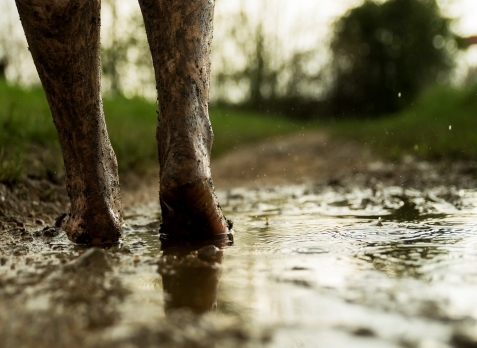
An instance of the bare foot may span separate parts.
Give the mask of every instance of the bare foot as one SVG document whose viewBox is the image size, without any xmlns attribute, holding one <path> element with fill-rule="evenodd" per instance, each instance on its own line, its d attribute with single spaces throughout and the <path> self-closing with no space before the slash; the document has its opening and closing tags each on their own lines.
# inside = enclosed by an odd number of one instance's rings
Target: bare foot
<svg viewBox="0 0 477 348">
<path fill-rule="evenodd" d="M 210 172 L 210 155 L 213 139 L 213 135 L 208 113 L 208 105 L 210 78 L 210 50 L 212 37 L 214 2 L 207 0 L 172 1 L 156 0 L 139 0 L 154 64 L 160 110 L 156 135 L 158 146 L 160 169 L 160 201 L 162 212 L 161 233 L 189 238 L 205 238 L 224 234 L 229 231 L 229 227 L 215 195 Z"/>
<path fill-rule="evenodd" d="M 16 2 L 29 47 L 44 89 L 58 134 L 65 166 L 67 191 L 71 202 L 71 209 L 61 225 L 72 242 L 95 245 L 115 242 L 119 239 L 122 221 L 121 214 L 121 202 L 116 158 L 110 143 L 105 122 L 100 91 L 99 43 L 100 25 L 100 2 L 87 0 L 69 1 L 41 0 L 17 0 Z"/>
</svg>

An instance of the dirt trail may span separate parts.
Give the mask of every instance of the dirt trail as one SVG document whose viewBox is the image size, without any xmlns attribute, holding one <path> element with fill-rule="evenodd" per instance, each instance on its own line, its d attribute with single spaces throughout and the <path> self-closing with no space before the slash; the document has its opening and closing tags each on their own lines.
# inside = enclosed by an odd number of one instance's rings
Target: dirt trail
<svg viewBox="0 0 477 348">
<path fill-rule="evenodd" d="M 341 179 L 367 170 L 368 166 L 376 161 L 370 150 L 353 142 L 347 142 L 332 140 L 325 132 L 317 132 L 306 131 L 285 136 L 278 139 L 248 145 L 228 153 L 218 159 L 212 161 L 212 175 L 216 189 L 229 189 L 235 187 L 249 187 L 266 185 L 270 186 L 309 182 L 318 183 L 329 182 L 333 183 Z M 123 190 L 123 201 L 125 206 L 157 200 L 158 184 L 156 173 L 159 169 L 155 168 L 146 178 L 141 178 L 131 175 L 121 179 Z"/>
<path fill-rule="evenodd" d="M 212 163 L 212 171 L 217 187 L 249 186 L 260 185 L 283 185 L 308 181 L 319 182 L 331 180 L 365 169 L 367 164 L 374 161 L 369 150 L 352 142 L 344 142 L 330 139 L 326 132 L 304 132 L 287 136 L 277 140 L 250 145 L 234 151 L 217 160 Z"/>
<path fill-rule="evenodd" d="M 374 154 L 370 149 L 355 142 L 332 139 L 324 132 L 305 131 L 273 140 L 249 145 L 233 151 L 218 159 L 212 161 L 212 171 L 215 187 L 219 190 L 226 190 L 236 187 L 273 186 L 300 183 L 310 183 L 316 185 L 346 186 L 351 185 L 374 185 L 378 183 L 418 188 L 443 185 L 464 188 L 476 188 L 477 162 L 451 162 L 447 161 L 435 162 L 419 161 L 409 156 L 394 162 L 380 158 Z M 28 179 L 13 187 L 9 187 L 0 184 L 0 230 L 13 226 L 40 227 L 52 224 L 57 216 L 68 211 L 68 199 L 63 185 L 43 180 L 32 180 Z M 159 184 L 157 177 L 158 167 L 151 169 L 148 175 L 141 177 L 131 174 L 121 177 L 123 204 L 127 213 L 128 207 L 157 201 Z"/>
<path fill-rule="evenodd" d="M 212 161 L 212 174 L 216 190 L 227 190 L 236 187 L 274 186 L 301 183 L 309 183 L 315 185 L 347 186 L 352 185 L 370 185 L 383 184 L 419 188 L 443 185 L 464 188 L 475 188 L 477 173 L 477 162 L 472 161 L 460 162 L 447 161 L 435 162 L 420 161 L 413 157 L 408 156 L 398 161 L 392 161 L 381 158 L 372 152 L 371 149 L 355 142 L 332 139 L 325 132 L 315 131 L 304 131 L 273 140 L 249 145 L 230 152 L 222 157 Z M 157 200 L 158 182 L 154 173 L 143 180 L 133 176 L 123 180 L 123 198 L 125 206 Z"/>
<path fill-rule="evenodd" d="M 65 187 L 45 180 L 26 179 L 12 188 L 0 184 L 0 346 L 7 347 L 29 346 L 46 347 L 107 347 L 156 346 L 158 341 L 165 347 L 179 347 L 243 346 L 246 341 L 248 346 L 261 346 L 267 335 L 263 333 L 255 335 L 244 326 L 216 316 L 198 317 L 180 312 L 166 320 L 161 313 L 148 313 L 151 303 L 163 302 L 162 292 L 157 291 L 147 299 L 129 294 L 137 282 L 135 277 L 141 272 L 158 276 L 157 269 L 160 262 L 157 258 L 134 255 L 134 242 L 127 248 L 115 245 L 106 252 L 100 249 L 94 250 L 72 244 L 55 224 L 55 218 L 69 210 Z M 212 163 L 212 171 L 215 185 L 218 190 L 229 190 L 235 187 L 271 186 L 298 183 L 347 189 L 355 185 L 375 189 L 388 185 L 421 189 L 438 186 L 458 188 L 476 188 L 477 166 L 475 162 L 449 162 L 429 163 L 407 157 L 397 162 L 386 161 L 377 157 L 367 148 L 355 143 L 331 139 L 323 132 L 302 132 L 271 141 L 255 144 L 233 151 Z M 136 207 L 150 203 L 158 204 L 158 180 L 154 169 L 151 174 L 142 178 L 132 175 L 121 177 L 125 215 L 133 214 Z M 153 232 L 157 231 L 159 224 L 155 221 L 146 227 Z M 90 270 L 91 263 L 99 264 L 98 269 Z M 124 308 L 125 297 L 129 302 Z"/>
</svg>

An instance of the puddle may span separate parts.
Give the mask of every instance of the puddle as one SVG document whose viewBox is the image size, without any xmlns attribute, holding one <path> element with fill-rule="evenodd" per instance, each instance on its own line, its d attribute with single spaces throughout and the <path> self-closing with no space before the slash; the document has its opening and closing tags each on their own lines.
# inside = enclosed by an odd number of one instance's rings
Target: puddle
<svg viewBox="0 0 477 348">
<path fill-rule="evenodd" d="M 135 300 L 123 308 L 123 316 L 140 313 L 146 321 L 176 307 L 193 307 L 197 313 L 212 310 L 215 314 L 238 319 L 258 330 L 267 330 L 271 333 L 267 344 L 276 347 L 474 347 L 477 343 L 467 336 L 458 334 L 463 329 L 475 331 L 477 316 L 477 191 L 440 188 L 422 191 L 390 187 L 375 190 L 369 189 L 330 187 L 290 186 L 281 188 L 239 189 L 217 193 L 227 216 L 234 221 L 235 241 L 232 247 L 224 247 L 214 267 L 172 267 L 159 275 L 152 266 L 139 271 L 126 282 Z M 158 206 L 154 204 L 138 208 L 126 218 L 124 245 L 140 257 L 156 259 L 165 257 L 158 239 Z M 165 296 L 159 295 L 161 289 L 166 289 Z"/>
</svg>

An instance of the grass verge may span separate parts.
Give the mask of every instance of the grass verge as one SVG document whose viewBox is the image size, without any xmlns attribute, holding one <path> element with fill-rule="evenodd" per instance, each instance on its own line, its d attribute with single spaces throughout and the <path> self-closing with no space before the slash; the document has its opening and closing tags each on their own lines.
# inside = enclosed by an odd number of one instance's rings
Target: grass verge
<svg viewBox="0 0 477 348">
<path fill-rule="evenodd" d="M 228 108 L 210 108 L 210 114 L 215 136 L 212 156 L 217 157 L 234 148 L 260 140 L 271 139 L 306 128 L 321 128 L 330 132 L 332 136 L 351 139 L 368 145 L 388 158 L 398 158 L 406 154 L 412 154 L 425 159 L 477 159 L 477 138 L 475 134 L 477 127 L 477 87 L 466 90 L 441 86 L 428 90 L 412 107 L 397 115 L 370 120 L 344 120 L 332 123 L 317 122 L 305 123 L 294 121 L 280 117 Z M 0 182 L 14 182 L 22 175 L 53 178 L 62 176 L 63 169 L 61 155 L 56 133 L 43 90 L 39 88 L 23 88 L 0 81 Z M 116 97 L 104 99 L 104 106 L 110 138 L 118 159 L 121 173 L 132 171 L 141 174 L 157 164 L 157 153 L 155 141 L 155 132 L 157 115 L 155 103 L 136 97 L 131 99 Z"/>
<path fill-rule="evenodd" d="M 39 87 L 25 88 L 10 85 L 0 80 L 0 182 L 15 182 L 22 174 L 34 177 L 60 178 L 63 172 L 61 153 L 56 132 L 43 90 Z M 155 141 L 155 134 L 157 119 L 156 104 L 139 97 L 127 98 L 119 96 L 112 98 L 105 97 L 103 101 L 109 135 L 118 159 L 120 173 L 133 171 L 139 174 L 147 172 L 149 168 L 157 164 L 157 149 Z M 282 117 L 274 116 L 267 116 L 257 113 L 240 111 L 235 109 L 210 108 L 210 116 L 215 136 L 212 156 L 217 157 L 235 147 L 263 139 L 271 138 L 301 129 L 305 124 L 293 122 Z"/>
<path fill-rule="evenodd" d="M 352 139 L 370 146 L 379 153 L 389 158 L 396 159 L 408 154 L 421 158 L 430 160 L 443 158 L 461 160 L 468 160 L 477 159 L 477 138 L 475 134 L 477 130 L 477 86 L 466 90 L 444 86 L 437 86 L 427 91 L 411 107 L 399 114 L 372 120 L 343 120 L 327 126 L 332 135 Z"/>
</svg>

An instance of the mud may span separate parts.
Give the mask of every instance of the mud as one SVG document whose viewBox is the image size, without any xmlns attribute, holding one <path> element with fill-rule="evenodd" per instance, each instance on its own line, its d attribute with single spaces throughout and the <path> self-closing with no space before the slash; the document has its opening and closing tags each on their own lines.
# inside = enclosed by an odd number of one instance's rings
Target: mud
<svg viewBox="0 0 477 348">
<path fill-rule="evenodd" d="M 157 197 L 158 185 L 153 178 L 141 182 L 133 178 L 124 186 L 125 222 L 122 243 L 103 249 L 73 245 L 54 220 L 68 209 L 66 194 L 62 186 L 46 181 L 27 179 L 12 187 L 0 186 L 0 346 L 5 347 L 215 347 L 317 347 L 477 347 L 477 279 L 474 274 L 477 263 L 477 229 L 475 225 L 477 202 L 475 163 L 423 162 L 410 157 L 397 162 L 388 162 L 373 156 L 370 151 L 355 144 L 332 141 L 323 134 L 306 133 L 236 151 L 213 163 L 213 171 L 220 201 L 228 218 L 234 219 L 235 239 L 233 247 L 228 242 L 182 245 L 161 244 L 157 235 L 160 219 Z"/>
<path fill-rule="evenodd" d="M 118 180 L 118 164 L 108 136 L 102 104 L 100 82 L 100 2 L 79 1 L 74 4 L 66 2 L 45 3 L 41 1 L 29 1 L 17 0 L 16 4 L 29 49 L 45 93 L 58 136 L 64 163 L 68 169 L 65 173 L 66 188 L 72 202 L 68 214 L 63 221 L 63 227 L 71 240 L 78 243 L 101 244 L 119 241 L 122 210 Z"/>
</svg>

